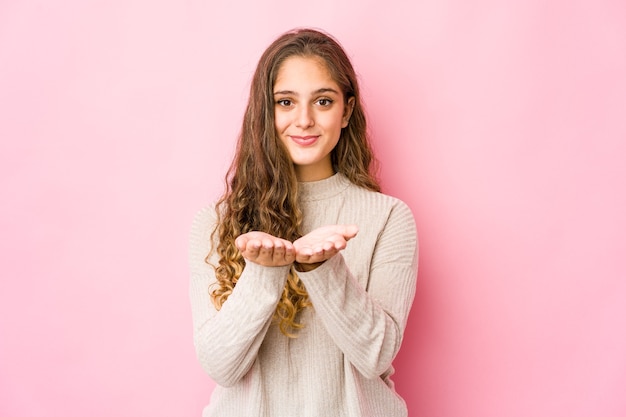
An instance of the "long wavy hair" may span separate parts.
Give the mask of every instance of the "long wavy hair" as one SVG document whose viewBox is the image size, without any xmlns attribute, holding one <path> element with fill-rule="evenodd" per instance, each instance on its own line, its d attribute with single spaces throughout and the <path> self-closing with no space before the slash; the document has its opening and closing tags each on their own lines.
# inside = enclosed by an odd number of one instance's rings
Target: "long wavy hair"
<svg viewBox="0 0 626 417">
<path fill-rule="evenodd" d="M 283 34 L 268 47 L 261 57 L 252 80 L 249 98 L 234 158 L 225 178 L 225 191 L 216 206 L 218 221 L 212 237 L 220 261 L 214 266 L 217 282 L 209 289 L 214 306 L 219 310 L 232 292 L 245 266 L 244 259 L 234 244 L 239 235 L 252 231 L 260 231 L 291 241 L 301 238 L 302 213 L 298 200 L 298 183 L 290 156 L 276 133 L 274 118 L 275 103 L 273 90 L 278 71 L 285 60 L 294 56 L 322 58 L 333 79 L 341 88 L 345 104 L 354 96 L 354 108 L 347 127 L 343 128 L 338 143 L 330 155 L 335 172 L 341 172 L 354 184 L 375 191 L 381 191 L 376 176 L 376 164 L 368 138 L 366 119 L 360 97 L 360 92 L 355 72 L 347 55 L 337 41 L 327 34 L 313 29 L 296 29 Z M 298 318 L 299 312 L 311 305 L 305 288 L 292 265 L 284 290 L 274 315 L 282 333 L 290 337 L 296 337 L 298 329 L 303 327 Z"/>
</svg>

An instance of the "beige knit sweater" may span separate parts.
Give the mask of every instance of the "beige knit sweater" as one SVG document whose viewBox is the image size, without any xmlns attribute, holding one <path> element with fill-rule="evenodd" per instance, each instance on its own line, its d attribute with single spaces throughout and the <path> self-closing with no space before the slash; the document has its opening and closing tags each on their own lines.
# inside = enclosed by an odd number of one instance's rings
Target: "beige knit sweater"
<svg viewBox="0 0 626 417">
<path fill-rule="evenodd" d="M 295 339 L 288 338 L 281 333 L 272 317 L 286 282 L 289 267 L 266 267 L 248 262 L 233 292 L 220 310 L 216 312 L 209 295 L 209 287 L 215 280 L 213 269 L 203 261 L 210 249 L 210 235 L 215 223 L 214 208 L 199 211 L 192 226 L 190 252 L 191 283 L 190 290 L 196 351 L 203 368 L 218 385 L 202 417 L 398 417 L 408 415 L 405 403 L 396 393 L 390 377 L 393 372 L 392 361 L 398 352 L 415 291 L 417 267 L 417 236 L 413 217 L 409 208 L 400 200 L 355 186 L 340 173 L 324 180 L 300 184 L 301 203 L 305 221 L 303 233 L 328 224 L 355 224 L 359 226 L 359 234 L 349 242 L 346 249 L 311 272 L 299 273 L 314 307 L 305 309 L 301 316 L 304 327 Z"/>
</svg>

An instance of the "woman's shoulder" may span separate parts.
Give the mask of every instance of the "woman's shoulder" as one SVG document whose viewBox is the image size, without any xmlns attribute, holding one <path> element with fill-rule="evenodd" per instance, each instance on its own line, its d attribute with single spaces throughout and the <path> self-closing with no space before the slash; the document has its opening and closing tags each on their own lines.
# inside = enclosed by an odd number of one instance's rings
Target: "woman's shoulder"
<svg viewBox="0 0 626 417">
<path fill-rule="evenodd" d="M 215 205 L 207 205 L 197 210 L 193 218 L 192 225 L 192 229 L 203 230 L 214 227 L 217 220 L 217 214 L 216 210 Z"/>
<path fill-rule="evenodd" d="M 411 212 L 410 208 L 404 201 L 397 197 L 377 191 L 367 189 L 351 183 L 349 187 L 351 193 L 356 200 L 362 200 L 364 204 L 371 204 L 372 208 L 376 206 L 383 206 L 391 209 Z"/>
<path fill-rule="evenodd" d="M 217 213 L 214 204 L 200 208 L 195 214 L 192 221 L 190 236 L 190 246 L 192 250 L 198 251 L 205 253 L 211 246 L 211 236 L 216 225 L 217 221 Z"/>
</svg>

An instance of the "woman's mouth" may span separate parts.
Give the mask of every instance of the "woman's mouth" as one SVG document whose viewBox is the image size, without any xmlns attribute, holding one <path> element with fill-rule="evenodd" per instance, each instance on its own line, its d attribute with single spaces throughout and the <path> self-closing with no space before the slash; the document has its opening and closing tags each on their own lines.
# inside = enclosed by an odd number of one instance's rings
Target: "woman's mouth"
<svg viewBox="0 0 626 417">
<path fill-rule="evenodd" d="M 315 143 L 319 137 L 318 135 L 298 136 L 290 135 L 290 138 L 297 144 L 301 146 L 309 146 Z"/>
</svg>

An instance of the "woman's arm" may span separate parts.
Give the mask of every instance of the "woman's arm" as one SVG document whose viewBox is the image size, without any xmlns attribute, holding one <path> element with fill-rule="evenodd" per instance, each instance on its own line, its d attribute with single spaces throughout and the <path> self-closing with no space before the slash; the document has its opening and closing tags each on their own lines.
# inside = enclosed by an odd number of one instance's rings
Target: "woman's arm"
<svg viewBox="0 0 626 417">
<path fill-rule="evenodd" d="M 262 266 L 253 262 L 248 262 L 232 293 L 219 311 L 215 309 L 210 296 L 210 286 L 216 282 L 214 270 L 204 260 L 210 249 L 210 236 L 216 221 L 213 209 L 204 209 L 197 214 L 192 227 L 190 242 L 190 257 L 189 261 L 191 273 L 190 294 L 194 332 L 194 342 L 198 359 L 206 372 L 221 386 L 231 386 L 241 379 L 248 371 L 256 358 L 260 346 L 264 338 L 285 285 L 290 265 L 273 267 Z"/>
<path fill-rule="evenodd" d="M 400 347 L 404 330 L 415 292 L 417 265 L 417 237 L 414 220 L 409 208 L 404 203 L 398 202 L 391 210 L 385 226 L 376 243 L 371 264 L 367 292 L 350 273 L 342 254 L 337 254 L 312 271 L 298 273 L 306 287 L 316 312 L 325 325 L 328 332 L 349 361 L 366 377 L 373 378 L 380 376 L 389 368 Z"/>
</svg>

